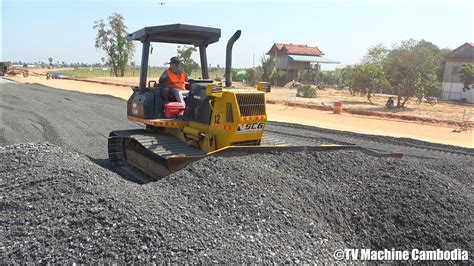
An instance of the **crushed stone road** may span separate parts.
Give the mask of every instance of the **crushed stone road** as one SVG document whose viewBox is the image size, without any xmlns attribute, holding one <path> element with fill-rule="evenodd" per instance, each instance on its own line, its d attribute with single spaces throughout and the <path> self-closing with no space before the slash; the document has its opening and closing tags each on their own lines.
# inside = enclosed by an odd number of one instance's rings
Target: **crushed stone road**
<svg viewBox="0 0 474 266">
<path fill-rule="evenodd" d="M 272 153 L 246 156 L 205 158 L 158 182 L 140 185 L 126 181 L 107 168 L 106 141 L 108 132 L 115 129 L 139 127 L 125 120 L 125 101 L 108 96 L 99 96 L 52 89 L 44 86 L 8 83 L 1 86 L 1 122 L 0 155 L 2 163 L 0 167 L 0 263 L 25 262 L 47 263 L 140 262 L 226 262 L 315 263 L 334 262 L 333 252 L 339 248 L 406 249 L 461 249 L 469 251 L 473 263 L 474 207 L 472 150 L 409 140 L 369 136 L 280 123 L 269 123 L 267 128 L 276 136 L 292 141 L 296 139 L 305 143 L 353 143 L 379 150 L 396 148 L 409 155 L 402 159 L 376 158 L 354 151 L 340 151 L 316 153 Z"/>
</svg>

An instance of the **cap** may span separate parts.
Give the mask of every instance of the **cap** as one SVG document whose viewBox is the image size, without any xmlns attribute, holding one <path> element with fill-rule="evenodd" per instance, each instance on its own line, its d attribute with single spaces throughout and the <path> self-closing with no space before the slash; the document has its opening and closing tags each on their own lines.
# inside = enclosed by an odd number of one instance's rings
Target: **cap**
<svg viewBox="0 0 474 266">
<path fill-rule="evenodd" d="M 183 62 L 181 61 L 183 60 L 178 57 L 173 57 L 169 60 L 171 61 L 166 64 L 178 63 Z"/>
</svg>

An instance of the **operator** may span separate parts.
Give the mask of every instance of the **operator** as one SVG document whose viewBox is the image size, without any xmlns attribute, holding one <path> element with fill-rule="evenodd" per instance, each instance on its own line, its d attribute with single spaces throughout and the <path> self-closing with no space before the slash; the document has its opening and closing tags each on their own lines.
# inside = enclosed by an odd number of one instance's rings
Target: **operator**
<svg viewBox="0 0 474 266">
<path fill-rule="evenodd" d="M 176 101 L 184 103 L 184 98 L 188 93 L 186 90 L 185 85 L 188 81 L 187 75 L 184 71 L 184 67 L 183 63 L 181 59 L 177 57 L 172 57 L 169 62 L 170 66 L 168 70 L 164 71 L 159 80 L 159 84 L 168 86 L 170 93 L 175 97 Z"/>
</svg>

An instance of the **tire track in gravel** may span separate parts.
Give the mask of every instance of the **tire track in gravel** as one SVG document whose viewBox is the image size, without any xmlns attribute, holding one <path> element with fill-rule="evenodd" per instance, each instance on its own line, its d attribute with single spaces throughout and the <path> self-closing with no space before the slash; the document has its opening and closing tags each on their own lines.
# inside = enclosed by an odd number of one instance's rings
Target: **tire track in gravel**
<svg viewBox="0 0 474 266">
<path fill-rule="evenodd" d="M 2 126 L 0 145 L 8 145 L 18 143 L 48 141 L 57 145 L 69 148 L 86 155 L 103 166 L 107 166 L 107 140 L 109 132 L 117 129 L 138 128 L 139 126 L 126 120 L 126 101 L 110 96 L 88 94 L 51 88 L 42 85 L 30 84 L 6 83 L 1 86 L 2 103 L 0 107 L 2 118 L 0 122 Z"/>
<path fill-rule="evenodd" d="M 5 138 L 4 133 L 5 128 L 11 129 L 13 131 L 17 133 L 16 136 L 17 137 L 24 134 L 31 134 L 35 136 L 33 141 L 48 141 L 59 145 L 63 144 L 61 136 L 53 125 L 45 118 L 37 113 L 33 113 L 21 110 L 17 110 L 13 108 L 6 106 L 1 105 L 0 108 L 7 110 L 11 112 L 17 112 L 21 114 L 26 118 L 22 126 L 15 122 L 7 118 L 3 119 L 2 117 L 2 141 L 8 142 Z"/>
<path fill-rule="evenodd" d="M 56 144 L 60 146 L 63 145 L 62 137 L 61 136 L 56 129 L 47 119 L 42 116 L 37 114 L 33 114 L 36 119 L 35 120 L 37 121 L 35 121 L 31 119 L 28 119 L 34 123 L 36 122 L 41 126 L 41 130 L 46 138 L 46 141 L 48 141 Z"/>
</svg>

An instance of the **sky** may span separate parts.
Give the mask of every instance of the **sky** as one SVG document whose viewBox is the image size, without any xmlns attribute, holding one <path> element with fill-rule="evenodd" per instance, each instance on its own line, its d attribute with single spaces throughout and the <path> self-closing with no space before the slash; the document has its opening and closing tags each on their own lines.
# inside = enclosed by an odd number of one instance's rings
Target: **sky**
<svg viewBox="0 0 474 266">
<path fill-rule="evenodd" d="M 441 47 L 454 49 L 466 42 L 473 42 L 473 2 L 462 0 L 359 0 L 333 0 L 311 1 L 285 0 L 263 1 L 253 0 L 230 1 L 128 0 L 72 0 L 68 1 L 50 0 L 1 0 L 1 26 L 2 30 L 0 52 L 2 61 L 47 62 L 50 56 L 54 62 L 71 62 L 99 63 L 105 54 L 94 46 L 97 32 L 93 28 L 94 21 L 107 18 L 114 12 L 122 14 L 130 33 L 145 27 L 178 23 L 221 28 L 221 38 L 219 42 L 209 46 L 207 50 L 209 64 L 225 66 L 225 49 L 227 41 L 237 29 L 242 30 L 242 35 L 233 47 L 233 67 L 252 67 L 260 64 L 260 59 L 271 47 L 275 42 L 282 43 L 305 44 L 309 46 L 316 46 L 325 53 L 325 57 L 339 61 L 341 65 L 322 65 L 323 70 L 360 62 L 369 47 L 381 43 L 388 47 L 410 38 L 429 41 Z M 161 66 L 176 54 L 176 45 L 156 43 L 150 58 L 150 65 Z M 131 61 L 140 64 L 141 46 L 137 41 L 135 56 Z M 192 56 L 199 62 L 197 52 Z"/>
</svg>

